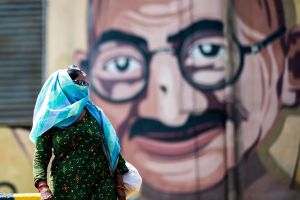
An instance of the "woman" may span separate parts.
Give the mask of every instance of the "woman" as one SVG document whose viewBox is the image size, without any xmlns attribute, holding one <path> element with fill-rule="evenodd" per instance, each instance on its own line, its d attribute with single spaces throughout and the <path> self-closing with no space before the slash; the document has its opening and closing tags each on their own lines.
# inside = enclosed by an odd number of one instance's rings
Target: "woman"
<svg viewBox="0 0 300 200">
<path fill-rule="evenodd" d="M 72 65 L 66 70 L 61 70 L 51 75 L 44 85 L 39 94 L 35 107 L 33 121 L 33 126 L 30 134 L 30 138 L 35 144 L 35 152 L 33 169 L 35 185 L 41 194 L 41 199 L 45 200 L 54 199 L 72 200 L 77 199 L 100 199 L 111 200 L 118 199 L 125 200 L 126 198 L 122 175 L 128 171 L 125 162 L 120 153 L 120 146 L 114 129 L 102 110 L 89 101 L 88 88 L 88 84 L 86 81 L 86 74 L 77 67 Z M 51 191 L 47 183 L 47 167 L 53 152 L 54 156 L 51 167 Z"/>
</svg>

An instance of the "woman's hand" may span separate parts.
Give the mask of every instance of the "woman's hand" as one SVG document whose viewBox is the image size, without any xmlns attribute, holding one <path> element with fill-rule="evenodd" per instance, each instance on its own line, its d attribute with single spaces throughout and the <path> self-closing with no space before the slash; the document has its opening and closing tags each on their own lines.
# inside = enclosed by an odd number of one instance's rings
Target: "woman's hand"
<svg viewBox="0 0 300 200">
<path fill-rule="evenodd" d="M 123 175 L 120 173 L 116 172 L 115 174 L 115 178 L 116 184 L 117 194 L 118 200 L 126 200 L 126 196 L 125 189 L 123 181 Z"/>
<path fill-rule="evenodd" d="M 118 200 L 126 200 L 126 195 L 125 190 L 121 188 L 117 188 L 117 194 Z"/>
<path fill-rule="evenodd" d="M 42 187 L 40 190 L 41 200 L 51 200 L 53 199 L 53 195 L 50 189 L 48 188 L 50 187 L 44 186 L 46 187 Z"/>
</svg>

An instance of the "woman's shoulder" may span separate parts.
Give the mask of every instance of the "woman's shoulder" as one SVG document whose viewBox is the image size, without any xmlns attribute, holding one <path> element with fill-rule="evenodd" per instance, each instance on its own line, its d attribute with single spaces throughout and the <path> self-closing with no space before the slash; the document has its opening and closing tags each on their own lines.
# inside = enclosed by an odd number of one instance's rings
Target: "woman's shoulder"
<svg viewBox="0 0 300 200">
<path fill-rule="evenodd" d="M 39 136 L 38 136 L 37 140 L 38 138 L 38 142 L 40 140 L 49 140 L 53 135 L 56 131 L 56 128 L 53 127 L 43 133 Z"/>
<path fill-rule="evenodd" d="M 49 135 L 51 135 L 57 131 L 59 129 L 57 127 L 53 127 L 51 128 L 44 133 L 44 134 Z"/>
<path fill-rule="evenodd" d="M 52 126 L 49 130 L 44 133 L 44 134 L 52 136 L 52 135 L 65 129 L 66 128 L 53 127 Z"/>
<path fill-rule="evenodd" d="M 86 106 L 87 110 L 93 110 L 102 111 L 102 109 L 98 106 L 93 103 L 94 102 L 89 101 Z"/>
</svg>

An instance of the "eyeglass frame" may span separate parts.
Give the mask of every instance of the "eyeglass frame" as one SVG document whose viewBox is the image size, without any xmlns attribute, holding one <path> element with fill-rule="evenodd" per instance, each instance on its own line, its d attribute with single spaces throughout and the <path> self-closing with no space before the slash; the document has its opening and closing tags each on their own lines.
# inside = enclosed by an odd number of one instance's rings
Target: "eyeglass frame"
<svg viewBox="0 0 300 200">
<path fill-rule="evenodd" d="M 225 79 L 222 83 L 215 85 L 211 86 L 199 87 L 199 85 L 193 82 L 189 76 L 183 68 L 180 54 L 185 40 L 183 40 L 175 47 L 165 48 L 161 48 L 154 50 L 150 51 L 142 46 L 132 43 L 128 42 L 132 46 L 138 50 L 144 58 L 145 64 L 145 70 L 144 79 L 145 83 L 143 87 L 134 95 L 128 98 L 117 100 L 107 97 L 101 94 L 95 87 L 91 81 L 91 87 L 96 93 L 99 96 L 106 101 L 113 103 L 122 103 L 130 101 L 139 97 L 144 92 L 148 85 L 150 72 L 150 63 L 153 56 L 161 52 L 168 52 L 174 54 L 176 58 L 179 65 L 180 71 L 185 80 L 192 86 L 197 90 L 205 92 L 209 92 L 222 89 L 236 82 L 240 76 L 243 70 L 244 66 L 244 59 L 247 54 L 256 54 L 258 53 L 272 43 L 277 39 L 283 36 L 287 30 L 285 26 L 281 26 L 278 30 L 275 31 L 264 39 L 254 44 L 250 45 L 245 45 L 241 44 L 235 35 L 232 36 L 233 42 L 235 42 L 238 48 L 240 55 L 240 62 L 236 73 L 231 79 L 227 80 Z M 90 67 L 90 63 L 95 63 L 89 61 L 94 61 L 94 57 L 96 57 L 95 52 L 97 52 L 96 48 L 99 48 L 99 44 L 97 43 L 92 49 L 87 60 L 82 61 L 81 65 L 85 66 Z M 112 34 L 119 34 L 116 32 L 112 31 Z"/>
</svg>

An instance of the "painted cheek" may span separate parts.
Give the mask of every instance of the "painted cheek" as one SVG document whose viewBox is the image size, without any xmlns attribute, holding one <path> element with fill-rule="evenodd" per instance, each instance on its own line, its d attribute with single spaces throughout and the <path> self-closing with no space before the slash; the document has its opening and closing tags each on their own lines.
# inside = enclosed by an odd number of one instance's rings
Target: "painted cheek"
<svg viewBox="0 0 300 200">
<path fill-rule="evenodd" d="M 259 54 L 246 57 L 245 62 L 244 70 L 241 76 L 239 81 L 237 83 L 239 88 L 236 96 L 241 102 L 245 107 L 249 113 L 248 119 L 242 123 L 241 128 L 240 126 L 241 140 L 242 140 L 241 144 L 242 154 L 251 148 L 259 138 L 260 130 L 265 120 L 263 113 L 265 109 L 268 104 L 267 101 L 269 100 L 268 93 L 270 92 L 269 83 L 270 78 L 269 73 L 269 69 L 267 64 L 267 60 L 260 54 Z"/>
<path fill-rule="evenodd" d="M 208 100 L 204 93 L 195 89 L 183 80 L 181 81 L 183 82 L 182 85 L 180 99 L 180 112 L 191 113 L 195 113 L 200 114 L 204 112 L 208 109 Z"/>
<path fill-rule="evenodd" d="M 253 56 L 246 58 L 245 61 L 244 71 L 243 71 L 239 81 L 236 83 L 238 88 L 236 95 L 237 98 L 241 99 L 241 101 L 246 107 L 250 112 L 259 112 L 261 111 L 261 107 L 264 101 L 264 94 L 266 91 L 266 83 L 268 78 L 267 76 L 268 72 L 266 70 L 266 64 L 262 57 L 258 56 Z"/>
<path fill-rule="evenodd" d="M 132 106 L 136 103 L 133 101 L 129 102 L 120 104 L 116 104 L 105 101 L 98 96 L 93 92 L 91 90 L 91 100 L 98 106 L 102 109 L 103 109 L 106 114 L 109 118 L 115 128 L 119 134 L 123 134 L 124 130 L 118 130 L 121 124 L 122 124 L 128 120 L 130 112 L 132 111 Z"/>
</svg>

